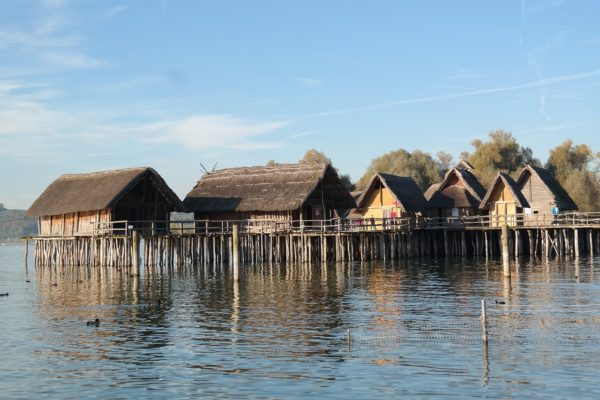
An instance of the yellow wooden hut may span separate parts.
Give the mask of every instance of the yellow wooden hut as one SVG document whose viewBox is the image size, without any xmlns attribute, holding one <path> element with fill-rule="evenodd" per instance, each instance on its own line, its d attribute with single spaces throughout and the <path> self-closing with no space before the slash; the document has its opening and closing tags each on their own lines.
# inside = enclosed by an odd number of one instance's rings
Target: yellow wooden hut
<svg viewBox="0 0 600 400">
<path fill-rule="evenodd" d="M 426 201 L 420 189 L 411 177 L 398 176 L 384 173 L 376 173 L 371 179 L 363 192 L 357 201 L 357 208 L 352 215 L 359 215 L 368 223 L 372 220 L 377 229 L 382 229 L 397 220 L 403 218 L 409 217 L 414 219 L 417 215 L 421 215 L 425 207 Z"/>
<path fill-rule="evenodd" d="M 39 236 L 71 236 L 90 235 L 99 231 L 106 233 L 124 233 L 131 227 L 138 229 L 166 230 L 171 211 L 184 211 L 183 203 L 153 168 L 141 167 L 89 173 L 62 175 L 51 184 L 30 207 L 27 214 L 39 217 Z"/>
<path fill-rule="evenodd" d="M 479 206 L 480 210 L 488 210 L 490 218 L 490 225 L 496 227 L 506 224 L 509 226 L 514 226 L 522 224 L 522 220 L 517 219 L 517 214 L 522 214 L 524 209 L 530 207 L 517 184 L 509 175 L 499 172 L 492 181 L 486 193 Z"/>
</svg>

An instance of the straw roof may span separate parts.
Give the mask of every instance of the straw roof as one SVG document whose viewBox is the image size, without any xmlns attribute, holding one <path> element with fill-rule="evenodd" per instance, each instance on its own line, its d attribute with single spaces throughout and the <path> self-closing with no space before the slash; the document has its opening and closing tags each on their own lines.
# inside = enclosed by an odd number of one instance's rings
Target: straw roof
<svg viewBox="0 0 600 400">
<path fill-rule="evenodd" d="M 529 207 L 529 205 L 520 188 L 517 184 L 509 175 L 499 172 L 497 174 L 489 186 L 488 190 L 486 194 L 482 200 L 479 207 L 481 209 L 489 209 L 489 203 L 491 196 L 501 182 L 510 192 L 518 207 L 524 208 Z"/>
<path fill-rule="evenodd" d="M 246 212 L 250 211 L 277 212 L 295 210 L 299 209 L 315 191 L 322 189 L 324 202 L 330 207 L 341 210 L 355 208 L 355 202 L 350 193 L 341 182 L 334 168 L 328 164 L 281 164 L 273 166 L 244 167 L 224 169 L 206 174 L 200 179 L 184 200 L 184 204 L 190 211 L 210 213 L 229 212 Z"/>
<path fill-rule="evenodd" d="M 544 186 L 551 194 L 557 207 L 563 210 L 577 210 L 578 207 L 569 195 L 549 171 L 543 168 L 534 166 L 527 164 L 521 172 L 517 180 L 519 187 L 522 188 L 529 176 L 537 176 Z"/>
<path fill-rule="evenodd" d="M 427 208 L 462 208 L 469 207 L 478 208 L 481 201 L 486 192 L 484 188 L 474 175 L 468 170 L 457 168 L 453 168 L 446 173 L 444 180 L 435 187 L 428 188 L 426 195 L 428 201 Z M 463 185 L 459 186 L 450 183 L 453 177 Z"/>
<path fill-rule="evenodd" d="M 455 168 L 460 169 L 467 170 L 469 171 L 474 169 L 474 167 L 471 163 L 464 159 L 460 159 L 458 163 L 456 164 Z"/>
<path fill-rule="evenodd" d="M 435 184 L 430 185 L 428 189 L 424 192 L 424 196 L 427 201 L 429 201 L 433 195 L 437 190 L 440 185 L 440 183 L 433 183 Z"/>
<path fill-rule="evenodd" d="M 393 175 L 384 173 L 376 173 L 371 179 L 357 202 L 357 208 L 363 207 L 369 193 L 381 184 L 389 190 L 400 209 L 404 212 L 412 213 L 416 212 L 423 211 L 426 205 L 426 201 L 421 191 L 413 178 Z"/>
<path fill-rule="evenodd" d="M 359 202 L 358 201 L 362 195 L 364 191 L 362 190 L 356 190 L 351 192 L 351 195 L 355 201 L 355 202 Z"/>
<path fill-rule="evenodd" d="M 156 188 L 175 211 L 183 211 L 184 207 L 177 195 L 171 190 L 162 178 L 154 169 L 147 167 L 140 167 L 99 172 L 76 174 L 66 174 L 61 176 L 52 183 L 48 187 L 33 204 L 28 211 L 29 215 L 37 216 L 56 215 L 78 212 L 100 210 L 112 207 L 145 177 L 149 175 Z"/>
</svg>

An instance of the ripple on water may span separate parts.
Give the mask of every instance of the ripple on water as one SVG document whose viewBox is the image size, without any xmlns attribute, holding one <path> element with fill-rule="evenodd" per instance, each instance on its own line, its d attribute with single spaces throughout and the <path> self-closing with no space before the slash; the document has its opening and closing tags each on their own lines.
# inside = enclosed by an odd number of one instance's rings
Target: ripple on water
<svg viewBox="0 0 600 400">
<path fill-rule="evenodd" d="M 0 292 L 11 292 L 0 300 L 3 328 L 0 332 L 0 393 L 7 398 L 28 398 L 30 393 L 42 393 L 49 398 L 108 398 L 145 397 L 302 398 L 318 396 L 330 398 L 413 397 L 514 397 L 599 398 L 596 372 L 600 364 L 600 301 L 598 280 L 593 268 L 600 259 L 520 262 L 509 286 L 503 279 L 499 263 L 474 260 L 427 260 L 319 266 L 246 266 L 239 285 L 234 286 L 226 269 L 220 267 L 179 272 L 152 273 L 135 278 L 123 272 L 82 268 L 58 271 L 23 270 L 23 246 L 3 246 L 0 250 Z M 486 347 L 481 340 L 480 298 L 487 298 L 490 341 Z M 99 317 L 100 327 L 88 327 L 85 322 Z M 352 331 L 349 349 L 346 330 Z"/>
</svg>

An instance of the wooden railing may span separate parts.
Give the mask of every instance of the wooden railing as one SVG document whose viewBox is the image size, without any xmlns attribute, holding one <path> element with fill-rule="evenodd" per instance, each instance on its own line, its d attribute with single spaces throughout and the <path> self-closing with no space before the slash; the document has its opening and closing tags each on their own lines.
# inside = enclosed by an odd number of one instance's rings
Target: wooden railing
<svg viewBox="0 0 600 400">
<path fill-rule="evenodd" d="M 115 235 L 129 236 L 134 229 L 146 236 L 154 235 L 231 234 L 234 225 L 238 225 L 240 233 L 267 234 L 279 233 L 302 234 L 365 232 L 405 232 L 413 230 L 458 229 L 490 229 L 499 228 L 505 224 L 514 228 L 579 227 L 594 226 L 600 228 L 600 212 L 592 213 L 565 213 L 556 215 L 539 214 L 492 215 L 430 218 L 426 217 L 408 218 L 358 218 L 349 219 L 337 218 L 326 220 L 307 220 L 285 221 L 263 220 L 219 220 L 157 221 L 119 221 L 95 223 L 92 230 L 92 236 Z"/>
<path fill-rule="evenodd" d="M 421 228 L 429 229 L 444 228 L 470 229 L 499 228 L 505 224 L 511 227 L 519 228 L 554 227 L 600 226 L 600 212 L 593 212 L 585 213 L 574 212 L 554 215 L 550 214 L 526 214 L 500 215 L 467 216 L 457 217 L 425 218 Z"/>
</svg>

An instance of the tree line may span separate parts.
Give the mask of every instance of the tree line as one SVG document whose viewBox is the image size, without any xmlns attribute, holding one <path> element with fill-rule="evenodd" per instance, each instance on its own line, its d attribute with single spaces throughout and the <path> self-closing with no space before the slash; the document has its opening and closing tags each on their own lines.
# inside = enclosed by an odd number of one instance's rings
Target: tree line
<svg viewBox="0 0 600 400">
<path fill-rule="evenodd" d="M 478 139 L 471 142 L 473 148 L 471 152 L 465 151 L 460 154 L 460 159 L 467 161 L 474 167 L 473 172 L 486 189 L 498 171 L 509 174 L 515 179 L 525 163 L 546 168 L 557 180 L 570 195 L 581 211 L 600 211 L 600 153 L 596 153 L 586 144 L 575 144 L 569 139 L 551 150 L 547 162 L 543 165 L 530 148 L 521 146 L 511 132 L 497 130 L 489 133 L 486 142 Z M 349 190 L 363 190 L 374 174 L 379 172 L 412 177 L 423 191 L 433 184 L 441 181 L 448 170 L 454 166 L 455 161 L 451 154 L 441 151 L 434 156 L 421 150 L 409 151 L 401 148 L 384 154 L 372 160 L 363 176 L 354 183 L 350 179 L 349 175 L 339 174 L 342 180 Z M 309 149 L 299 163 L 322 163 L 331 161 L 324 153 L 314 149 Z M 272 159 L 267 165 L 276 164 Z"/>
</svg>

